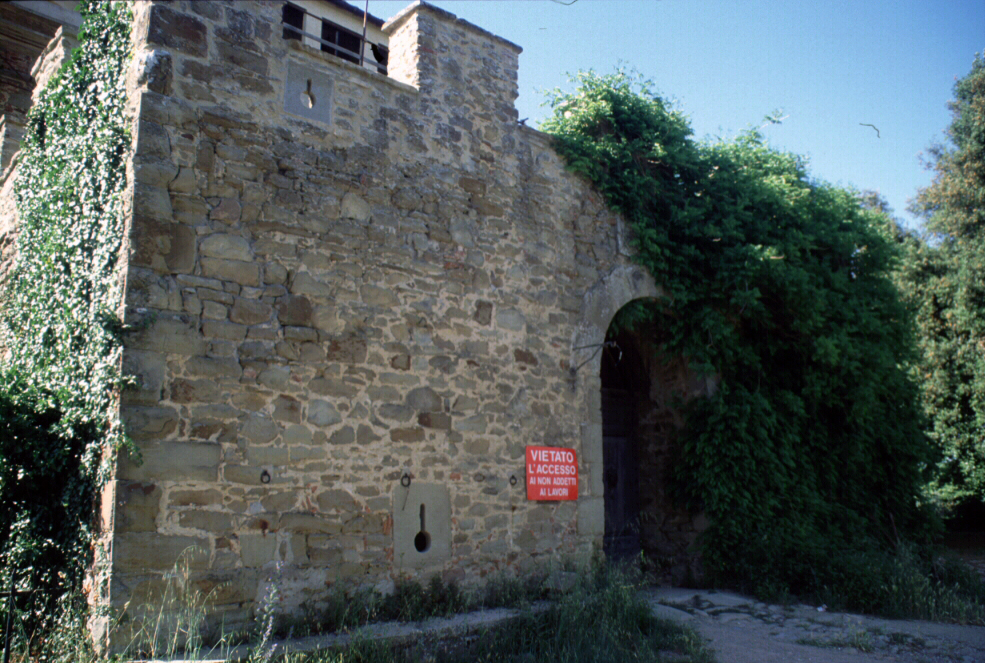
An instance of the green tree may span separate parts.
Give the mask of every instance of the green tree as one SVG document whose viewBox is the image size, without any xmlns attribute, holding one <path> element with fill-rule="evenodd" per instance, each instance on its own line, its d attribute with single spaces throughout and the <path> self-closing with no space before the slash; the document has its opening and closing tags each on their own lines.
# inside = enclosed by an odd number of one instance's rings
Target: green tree
<svg viewBox="0 0 985 663">
<path fill-rule="evenodd" d="M 928 234 L 926 241 L 912 240 L 900 279 L 917 312 L 922 358 L 919 370 L 931 434 L 945 454 L 935 484 L 936 493 L 950 506 L 970 501 L 985 502 L 985 59 L 976 55 L 970 73 L 954 85 L 954 99 L 949 104 L 953 119 L 946 133 L 948 144 L 934 146 L 930 151 L 930 167 L 936 172 L 932 185 L 920 191 L 910 209 L 924 217 Z"/>
<path fill-rule="evenodd" d="M 912 321 L 890 276 L 899 251 L 885 215 L 863 208 L 856 193 L 811 180 L 800 157 L 770 149 L 756 130 L 732 140 L 706 144 L 693 141 L 686 119 L 642 84 L 622 74 L 600 76 L 581 74 L 577 92 L 553 96 L 554 116 L 544 124 L 572 169 L 589 177 L 634 227 L 637 257 L 669 295 L 648 313 L 660 335 L 658 346 L 668 356 L 686 356 L 696 370 L 720 377 L 715 396 L 690 401 L 680 439 L 675 492 L 684 503 L 706 512 L 713 524 L 704 536 L 704 563 L 715 582 L 813 592 L 833 582 L 845 550 L 892 547 L 902 537 L 919 535 L 928 521 L 918 497 L 933 450 L 922 430 L 918 391 L 906 368 L 914 355 Z"/>
</svg>

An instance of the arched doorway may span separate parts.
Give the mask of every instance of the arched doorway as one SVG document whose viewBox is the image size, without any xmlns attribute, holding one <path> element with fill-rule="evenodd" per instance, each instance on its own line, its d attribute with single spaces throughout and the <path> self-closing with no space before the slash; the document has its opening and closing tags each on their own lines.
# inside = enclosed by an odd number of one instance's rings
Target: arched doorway
<svg viewBox="0 0 985 663">
<path fill-rule="evenodd" d="M 607 559 L 620 561 L 637 558 L 641 551 L 640 484 L 641 448 L 645 441 L 641 438 L 638 423 L 638 416 L 644 404 L 639 401 L 647 392 L 646 358 L 641 354 L 636 332 L 627 329 L 614 334 L 611 329 L 604 344 L 600 370 L 601 390 L 605 530 L 603 540 L 603 549 Z"/>
<path fill-rule="evenodd" d="M 718 386 L 716 376 L 694 374 L 684 356 L 664 356 L 659 350 L 659 329 L 653 326 L 610 333 L 616 314 L 633 300 L 659 302 L 665 295 L 645 270 L 630 264 L 616 267 L 583 295 L 581 322 L 573 340 L 572 371 L 584 399 L 582 445 L 582 464 L 588 483 L 578 505 L 578 532 L 600 538 L 607 556 L 616 559 L 643 553 L 648 567 L 664 582 L 679 585 L 699 581 L 702 572 L 695 541 L 708 524 L 702 513 L 688 513 L 669 492 L 668 478 L 675 468 L 675 437 L 683 425 L 682 405 L 692 398 L 710 396 Z"/>
</svg>

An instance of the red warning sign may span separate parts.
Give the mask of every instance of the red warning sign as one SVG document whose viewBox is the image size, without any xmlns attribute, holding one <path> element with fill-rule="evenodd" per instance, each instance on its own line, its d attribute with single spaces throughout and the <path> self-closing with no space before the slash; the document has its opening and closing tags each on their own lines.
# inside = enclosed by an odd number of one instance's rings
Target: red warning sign
<svg viewBox="0 0 985 663">
<path fill-rule="evenodd" d="M 578 472 L 576 451 L 572 449 L 536 446 L 527 446 L 526 451 L 526 467 L 527 499 L 541 501 L 549 500 L 578 500 Z"/>
</svg>

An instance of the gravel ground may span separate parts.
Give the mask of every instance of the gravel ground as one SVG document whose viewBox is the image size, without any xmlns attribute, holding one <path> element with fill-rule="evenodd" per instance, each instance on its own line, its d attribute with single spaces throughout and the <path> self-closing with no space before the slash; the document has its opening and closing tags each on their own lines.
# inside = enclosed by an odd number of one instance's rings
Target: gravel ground
<svg viewBox="0 0 985 663">
<path fill-rule="evenodd" d="M 861 663 L 871 661 L 896 661 L 904 663 L 985 663 L 985 627 L 952 625 L 918 621 L 891 620 L 845 613 L 834 613 L 803 605 L 788 606 L 766 605 L 748 597 L 730 593 L 672 588 L 646 590 L 646 597 L 657 616 L 687 623 L 708 640 L 720 663 Z"/>
</svg>

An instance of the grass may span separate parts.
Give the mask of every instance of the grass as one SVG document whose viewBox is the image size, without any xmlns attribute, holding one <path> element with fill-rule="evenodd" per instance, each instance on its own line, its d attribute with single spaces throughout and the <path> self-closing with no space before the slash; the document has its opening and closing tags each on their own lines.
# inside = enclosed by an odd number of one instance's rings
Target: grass
<svg viewBox="0 0 985 663">
<path fill-rule="evenodd" d="M 686 663 L 710 663 L 715 659 L 694 631 L 682 625 L 654 618 L 648 605 L 639 597 L 640 579 L 625 572 L 599 566 L 579 579 L 574 588 L 557 598 L 546 610 L 536 611 L 528 607 L 516 618 L 496 628 L 473 633 L 465 637 L 425 639 L 408 646 L 393 646 L 373 641 L 357 641 L 343 650 L 287 655 L 281 660 L 285 663 L 414 663 L 420 662 L 449 663 L 516 661 L 521 662 L 550 661 L 554 663 L 620 663 L 624 661 L 657 662 L 664 660 Z"/>
<path fill-rule="evenodd" d="M 921 649 L 926 645 L 926 641 L 923 638 L 905 633 L 897 632 L 893 632 L 888 635 L 888 642 L 893 645 L 903 647 L 907 647 L 913 649 Z"/>
<path fill-rule="evenodd" d="M 483 588 L 465 590 L 436 576 L 425 584 L 407 579 L 399 581 L 391 594 L 338 586 L 324 606 L 297 619 L 275 614 L 275 596 L 260 604 L 250 663 L 374 663 L 382 661 L 444 663 L 483 661 L 602 663 L 609 661 L 662 661 L 672 654 L 675 661 L 705 662 L 713 659 L 694 632 L 675 624 L 656 620 L 638 594 L 643 579 L 638 574 L 597 563 L 588 571 L 561 574 L 566 582 L 551 576 L 519 578 L 506 574 L 489 579 Z M 840 573 L 828 576 L 821 592 L 811 598 L 836 610 L 848 610 L 899 618 L 910 618 L 985 625 L 985 584 L 975 572 L 962 563 L 904 548 L 897 553 L 857 554 L 839 563 Z M 129 606 L 117 625 L 132 637 L 124 658 L 182 655 L 190 660 L 216 654 L 234 642 L 230 633 L 207 639 L 205 627 L 210 597 L 195 590 L 186 556 L 144 605 Z M 356 641 L 343 650 L 285 654 L 272 645 L 275 639 L 347 631 L 375 621 L 419 621 L 487 607 L 512 607 L 520 610 L 518 617 L 495 628 L 461 636 L 423 639 L 410 645 L 392 645 L 376 641 Z M 31 650 L 46 652 L 46 661 L 88 663 L 97 660 L 87 641 L 83 612 L 65 610 L 64 626 Z M 850 647 L 865 652 L 873 649 L 872 635 L 893 645 L 918 648 L 924 643 L 900 634 L 885 635 L 872 629 L 829 640 L 805 637 L 799 643 L 822 647 Z M 543 598 L 552 598 L 546 609 L 533 610 L 531 605 Z M 26 652 L 12 660 L 29 660 Z M 21 634 L 19 643 L 30 640 Z"/>
<path fill-rule="evenodd" d="M 874 551 L 854 553 L 841 560 L 837 570 L 832 572 L 812 600 L 827 604 L 834 610 L 852 611 L 898 619 L 915 619 L 963 624 L 985 625 L 985 580 L 970 567 L 960 560 L 901 545 L 896 552 Z"/>
<path fill-rule="evenodd" d="M 536 576 L 524 579 L 505 574 L 492 577 L 479 591 L 464 591 L 454 582 L 446 582 L 436 575 L 425 585 L 411 579 L 401 579 L 396 582 L 393 593 L 384 595 L 375 590 L 357 587 L 347 590 L 337 585 L 327 601 L 315 609 L 308 609 L 302 619 L 283 618 L 275 627 L 275 634 L 281 637 L 340 632 L 370 623 L 390 621 L 414 622 L 436 617 L 444 617 L 481 608 L 522 607 L 547 596 L 544 577 Z"/>
</svg>

